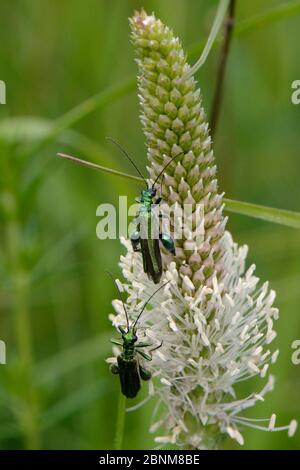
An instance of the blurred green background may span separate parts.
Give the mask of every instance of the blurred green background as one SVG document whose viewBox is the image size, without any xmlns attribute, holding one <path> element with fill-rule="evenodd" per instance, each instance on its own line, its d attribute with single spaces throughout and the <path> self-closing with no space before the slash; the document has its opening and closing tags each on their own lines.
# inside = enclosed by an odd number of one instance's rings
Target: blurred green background
<svg viewBox="0 0 300 470">
<path fill-rule="evenodd" d="M 74 166 L 55 158 L 56 151 L 67 151 L 114 168 L 132 172 L 120 154 L 104 141 L 107 135 L 116 138 L 137 160 L 142 169 L 146 164 L 146 153 L 140 122 L 134 78 L 136 71 L 133 49 L 129 39 L 128 17 L 140 7 L 153 11 L 180 36 L 192 63 L 196 59 L 208 34 L 217 2 L 209 0 L 114 0 L 110 2 L 103 0 L 2 0 L 0 20 L 0 78 L 7 84 L 7 105 L 0 105 L 0 337 L 7 345 L 7 364 L 0 366 L 0 448 L 87 449 L 110 449 L 113 445 L 119 385 L 116 377 L 111 376 L 105 359 L 110 353 L 109 337 L 114 334 L 108 318 L 115 291 L 104 270 L 108 268 L 116 277 L 121 275 L 117 264 L 122 248 L 119 241 L 99 241 L 96 237 L 96 208 L 101 202 L 117 203 L 119 194 L 126 195 L 132 200 L 141 188 L 135 183 Z M 300 78 L 299 45 L 300 13 L 285 18 L 281 14 L 248 27 L 244 21 L 287 2 L 279 1 L 239 0 L 237 4 L 238 29 L 232 45 L 225 89 L 225 98 L 215 144 L 220 186 L 228 197 L 298 211 L 300 206 L 299 176 L 300 108 L 291 104 L 291 82 Z M 266 401 L 248 412 L 248 416 L 265 417 L 276 411 L 279 425 L 299 417 L 300 366 L 291 364 L 291 342 L 300 338 L 300 242 L 299 231 L 236 215 L 230 215 L 229 228 L 237 242 L 250 245 L 249 264 L 255 261 L 260 279 L 270 281 L 277 294 L 277 304 L 282 314 L 276 326 L 278 333 L 275 346 L 280 348 L 279 360 L 272 370 L 277 379 L 275 390 Z M 153 438 L 148 432 L 153 402 L 127 416 L 124 449 L 153 448 Z M 285 433 L 268 433 L 248 429 L 244 434 L 247 449 L 292 449 L 300 447 L 300 431 L 290 440 Z M 215 81 L 218 52 L 216 48 L 197 77 L 201 86 L 205 108 L 209 113 Z M 71 128 L 63 114 L 102 90 L 104 94 L 89 102 L 91 112 L 82 111 L 81 116 L 67 115 L 74 124 Z M 246 395 L 253 391 L 256 383 L 244 383 L 239 392 Z M 227 448 L 238 448 L 233 443 L 226 443 Z M 256 391 L 264 384 L 259 381 Z"/>
</svg>

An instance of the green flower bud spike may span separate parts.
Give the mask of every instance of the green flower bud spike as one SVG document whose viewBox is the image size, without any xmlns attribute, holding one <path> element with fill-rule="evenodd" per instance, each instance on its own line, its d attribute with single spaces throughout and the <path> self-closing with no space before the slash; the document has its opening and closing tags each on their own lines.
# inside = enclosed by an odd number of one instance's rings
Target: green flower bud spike
<svg viewBox="0 0 300 470">
<path fill-rule="evenodd" d="M 194 233 L 187 233 L 178 243 L 178 255 L 176 262 L 180 273 L 185 272 L 184 264 L 189 264 L 190 257 L 197 251 L 199 262 L 193 262 L 191 280 L 197 288 L 203 281 L 208 286 L 212 286 L 212 277 L 215 273 L 219 279 L 224 273 L 222 259 L 224 252 L 221 241 L 224 234 L 226 219 L 223 215 L 222 195 L 218 193 L 215 162 L 211 144 L 209 129 L 201 103 L 200 90 L 196 88 L 196 83 L 193 77 L 181 81 L 189 70 L 185 55 L 178 39 L 174 37 L 172 31 L 158 20 L 143 11 L 135 14 L 131 22 L 133 43 L 136 49 L 139 72 L 138 85 L 142 113 L 141 118 L 148 148 L 148 157 L 151 164 L 151 178 L 155 178 L 169 159 L 181 153 L 175 163 L 167 167 L 162 187 L 162 197 L 170 207 L 176 202 L 181 206 L 190 202 L 194 204 L 192 211 L 196 212 L 196 204 L 202 206 L 204 210 L 204 244 L 197 249 Z M 211 267 L 205 270 L 204 261 Z"/>
</svg>

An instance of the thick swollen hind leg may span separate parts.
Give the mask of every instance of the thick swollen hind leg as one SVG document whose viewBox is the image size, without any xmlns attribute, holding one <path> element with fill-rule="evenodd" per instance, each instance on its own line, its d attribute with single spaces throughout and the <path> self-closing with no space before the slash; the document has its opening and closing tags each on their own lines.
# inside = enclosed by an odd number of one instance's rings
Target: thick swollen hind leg
<svg viewBox="0 0 300 470">
<path fill-rule="evenodd" d="M 133 232 L 130 238 L 133 249 L 135 252 L 139 252 L 141 251 L 140 238 L 140 233 L 138 231 L 134 231 L 136 232 Z"/>
<path fill-rule="evenodd" d="M 160 235 L 160 239 L 163 245 L 170 253 L 174 255 L 176 254 L 175 249 L 175 245 L 173 239 L 166 234 L 162 233 Z"/>
<path fill-rule="evenodd" d="M 115 364 L 111 364 L 110 369 L 111 373 L 115 375 L 119 374 L 119 367 Z"/>
<path fill-rule="evenodd" d="M 140 365 L 139 367 L 140 375 L 141 379 L 145 381 L 149 381 L 150 380 L 152 376 L 151 372 L 146 369 Z"/>
</svg>

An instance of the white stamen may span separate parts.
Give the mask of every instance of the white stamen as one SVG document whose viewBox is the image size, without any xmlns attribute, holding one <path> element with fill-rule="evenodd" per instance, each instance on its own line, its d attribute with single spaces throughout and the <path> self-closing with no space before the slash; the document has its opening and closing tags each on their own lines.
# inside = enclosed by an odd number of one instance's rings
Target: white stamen
<svg viewBox="0 0 300 470">
<path fill-rule="evenodd" d="M 288 437 L 293 437 L 297 429 L 298 425 L 297 421 L 296 420 L 292 420 L 289 426 L 288 433 Z"/>
<path fill-rule="evenodd" d="M 276 414 L 272 414 L 270 420 L 268 427 L 269 432 L 270 431 L 273 431 L 275 427 L 276 419 Z"/>
</svg>

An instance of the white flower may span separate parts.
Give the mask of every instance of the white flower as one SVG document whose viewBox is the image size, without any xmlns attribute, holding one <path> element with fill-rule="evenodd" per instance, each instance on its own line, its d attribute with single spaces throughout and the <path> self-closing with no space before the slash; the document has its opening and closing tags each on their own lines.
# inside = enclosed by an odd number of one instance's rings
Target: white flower
<svg viewBox="0 0 300 470">
<path fill-rule="evenodd" d="M 276 294 L 268 289 L 268 283 L 260 285 L 259 280 L 254 274 L 254 265 L 245 272 L 246 247 L 238 247 L 233 241 L 229 233 L 225 232 L 222 240 L 226 254 L 225 266 L 227 273 L 220 284 L 214 277 L 212 289 L 205 286 L 196 289 L 179 282 L 183 276 L 178 273 L 175 263 L 171 262 L 164 274 L 161 284 L 171 281 L 152 298 L 150 308 L 146 309 L 139 322 L 138 335 L 147 337 L 155 344 L 163 343 L 162 347 L 153 354 L 153 360 L 146 365 L 155 377 L 154 386 L 159 405 L 163 405 L 163 416 L 152 427 L 152 431 L 163 425 L 168 434 L 155 439 L 160 443 L 171 443 L 199 449 L 213 446 L 219 434 L 225 433 L 243 445 L 242 429 L 248 427 L 276 431 L 274 415 L 266 420 L 267 426 L 257 425 L 256 421 L 245 418 L 240 414 L 246 409 L 253 406 L 273 389 L 273 377 L 269 376 L 263 389 L 244 398 L 236 398 L 235 384 L 256 376 L 266 377 L 267 366 L 274 361 L 274 356 L 269 349 L 269 344 L 275 337 L 272 321 L 278 319 L 278 311 L 273 305 Z M 128 294 L 128 311 L 132 322 L 147 299 L 158 289 L 143 273 L 141 255 L 133 252 L 128 241 L 122 240 L 128 252 L 120 261 L 126 283 L 122 286 Z M 120 302 L 114 301 L 118 315 L 112 317 L 114 325 L 125 324 L 125 317 Z M 278 429 L 287 429 L 290 436 L 296 429 L 294 420 L 290 425 Z"/>
</svg>

